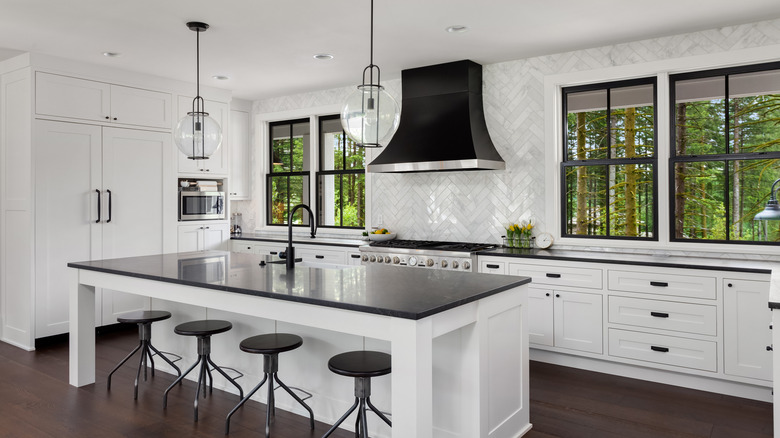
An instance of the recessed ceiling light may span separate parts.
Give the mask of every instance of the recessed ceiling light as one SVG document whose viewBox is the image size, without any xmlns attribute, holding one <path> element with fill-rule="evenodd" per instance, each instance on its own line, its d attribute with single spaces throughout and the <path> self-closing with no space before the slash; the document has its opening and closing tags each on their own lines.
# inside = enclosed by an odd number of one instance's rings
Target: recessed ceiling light
<svg viewBox="0 0 780 438">
<path fill-rule="evenodd" d="M 117 52 L 110 52 L 106 51 L 108 52 L 103 52 L 102 55 L 106 57 L 120 57 L 121 55 L 121 53 Z"/>
<path fill-rule="evenodd" d="M 312 57 L 315 59 L 320 60 L 329 60 L 334 58 L 334 55 L 330 54 L 326 54 L 322 53 L 324 54 L 316 54 Z"/>
<path fill-rule="evenodd" d="M 223 75 L 213 75 L 212 78 L 216 80 L 224 81 L 225 80 L 229 80 L 230 78 L 230 77 Z"/>
<path fill-rule="evenodd" d="M 454 25 L 447 27 L 445 30 L 449 33 L 463 33 L 467 31 L 468 31 L 468 27 L 463 25 Z"/>
</svg>

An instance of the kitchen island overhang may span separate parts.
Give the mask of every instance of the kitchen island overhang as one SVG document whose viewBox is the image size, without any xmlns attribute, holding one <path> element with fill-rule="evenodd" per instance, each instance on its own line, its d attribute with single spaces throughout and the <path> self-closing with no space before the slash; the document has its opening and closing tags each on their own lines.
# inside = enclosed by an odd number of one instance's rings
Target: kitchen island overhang
<svg viewBox="0 0 780 438">
<path fill-rule="evenodd" d="M 264 256 L 216 251 L 207 251 L 71 263 L 70 326 L 70 383 L 77 387 L 95 382 L 94 317 L 96 286 L 160 299 L 389 341 L 392 358 L 391 388 L 394 437 L 433 437 L 441 434 L 439 425 L 434 425 L 433 400 L 434 340 L 457 331 L 460 338 L 456 354 L 459 371 L 459 411 L 446 414 L 458 417 L 460 426 L 455 437 L 516 437 L 529 431 L 528 350 L 526 311 L 528 278 L 409 269 L 380 266 L 358 266 L 333 269 L 300 266 L 290 271 Z"/>
</svg>

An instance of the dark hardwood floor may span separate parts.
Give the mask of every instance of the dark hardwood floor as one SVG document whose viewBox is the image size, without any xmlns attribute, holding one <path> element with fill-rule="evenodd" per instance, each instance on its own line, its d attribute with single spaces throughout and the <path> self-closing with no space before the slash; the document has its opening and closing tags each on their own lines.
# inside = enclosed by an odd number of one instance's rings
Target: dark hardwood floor
<svg viewBox="0 0 780 438">
<path fill-rule="evenodd" d="M 224 437 L 224 416 L 237 402 L 237 396 L 215 390 L 212 397 L 201 399 L 198 423 L 192 422 L 192 407 L 195 385 L 190 381 L 170 392 L 168 410 L 162 410 L 161 394 L 174 378 L 162 372 L 140 385 L 137 403 L 131 395 L 136 363 L 129 363 L 114 375 L 111 393 L 106 390 L 106 375 L 137 343 L 137 332 L 134 328 L 97 336 L 97 383 L 81 388 L 68 386 L 68 353 L 67 340 L 40 347 L 34 352 L 27 352 L 0 342 L 0 437 L 178 437 Z M 534 428 L 526 437 L 531 438 L 567 437 L 581 438 L 703 437 L 724 438 L 772 437 L 772 404 L 645 382 L 540 363 L 531 363 L 531 418 Z M 279 410 L 271 432 L 274 438 L 321 437 L 329 426 L 320 422 L 312 432 L 305 418 Z M 232 417 L 230 437 L 262 437 L 265 406 L 255 402 L 250 402 Z M 333 438 L 346 438 L 354 436 L 343 430 L 333 434 Z M 254 386 L 252 382 L 241 382 L 246 386 Z"/>
</svg>

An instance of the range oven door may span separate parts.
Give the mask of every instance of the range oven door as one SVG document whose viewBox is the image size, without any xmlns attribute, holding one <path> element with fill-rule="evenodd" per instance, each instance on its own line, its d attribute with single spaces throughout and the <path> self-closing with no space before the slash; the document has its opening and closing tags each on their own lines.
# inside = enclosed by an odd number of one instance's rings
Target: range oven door
<svg viewBox="0 0 780 438">
<path fill-rule="evenodd" d="M 225 197 L 224 192 L 184 191 L 180 191 L 179 216 L 179 221 L 196 220 L 222 220 L 226 218 L 225 211 Z"/>
</svg>

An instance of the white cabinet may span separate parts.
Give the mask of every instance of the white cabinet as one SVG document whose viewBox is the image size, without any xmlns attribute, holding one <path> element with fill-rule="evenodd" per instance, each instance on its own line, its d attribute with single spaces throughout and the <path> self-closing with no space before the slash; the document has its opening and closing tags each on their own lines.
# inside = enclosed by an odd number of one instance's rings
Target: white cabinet
<svg viewBox="0 0 780 438">
<path fill-rule="evenodd" d="M 172 128 L 172 101 L 171 94 L 64 76 L 37 71 L 36 78 L 35 111 L 37 115 L 60 117 L 100 122 L 168 129 Z"/>
<path fill-rule="evenodd" d="M 163 163 L 169 162 L 170 134 L 49 121 L 36 121 L 34 125 L 35 151 L 35 216 L 36 338 L 68 332 L 68 272 L 66 266 L 68 261 L 125 257 L 163 253 L 164 205 Z M 113 324 L 117 314 L 148 307 L 148 300 L 138 296 L 103 289 L 99 294 L 98 324 Z"/>
<path fill-rule="evenodd" d="M 343 265 L 347 264 L 346 251 L 337 247 L 331 247 L 320 245 L 311 245 L 305 246 L 299 245 L 295 245 L 295 252 L 296 258 L 300 258 L 304 261 L 333 264 Z"/>
<path fill-rule="evenodd" d="M 250 199 L 251 193 L 251 165 L 252 161 L 251 148 L 251 136 L 250 113 L 245 111 L 230 110 L 230 130 L 229 145 L 230 163 L 229 186 L 228 196 L 232 200 L 246 200 Z"/>
<path fill-rule="evenodd" d="M 772 354 L 766 347 L 772 345 L 772 334 L 770 328 L 772 312 L 768 307 L 769 295 L 769 289 L 766 282 L 759 281 L 732 279 L 727 278 L 723 280 L 724 286 L 724 329 L 725 373 L 732 375 L 772 381 Z"/>
<path fill-rule="evenodd" d="M 210 223 L 208 224 L 195 224 L 179 225 L 178 230 L 178 252 L 184 252 L 208 250 L 224 250 L 229 239 L 229 224 Z"/>
<path fill-rule="evenodd" d="M 178 162 L 178 170 L 180 174 L 197 175 L 210 175 L 227 176 L 229 172 L 229 145 L 229 128 L 228 124 L 229 116 L 228 106 L 226 103 L 209 100 L 205 100 L 204 104 L 205 110 L 219 125 L 222 131 L 222 141 L 221 145 L 214 154 L 205 160 L 195 160 L 189 159 L 186 155 L 179 151 L 178 147 L 174 146 Z M 192 105 L 193 97 L 183 96 L 178 96 L 178 116 L 174 124 L 176 124 L 192 110 Z"/>
<path fill-rule="evenodd" d="M 349 265 L 353 265 L 357 266 L 361 265 L 361 255 L 359 251 L 360 250 L 354 249 L 356 250 L 348 249 L 346 253 L 347 260 L 347 264 Z"/>
</svg>

